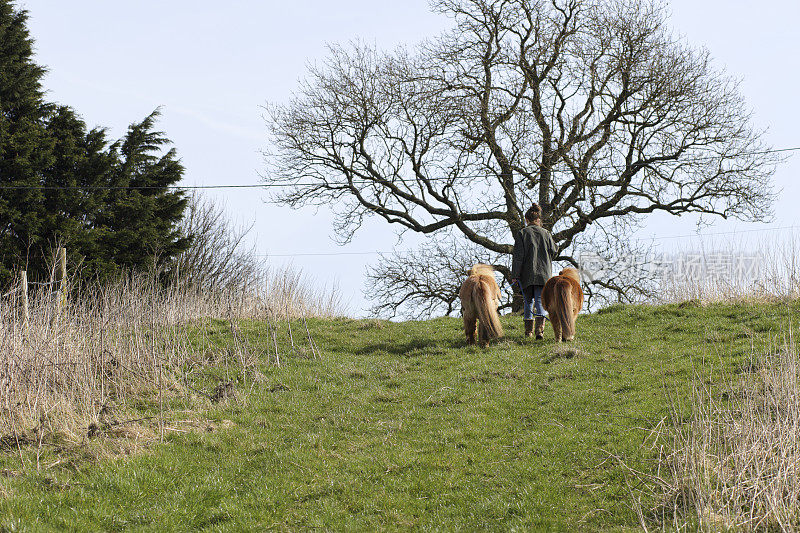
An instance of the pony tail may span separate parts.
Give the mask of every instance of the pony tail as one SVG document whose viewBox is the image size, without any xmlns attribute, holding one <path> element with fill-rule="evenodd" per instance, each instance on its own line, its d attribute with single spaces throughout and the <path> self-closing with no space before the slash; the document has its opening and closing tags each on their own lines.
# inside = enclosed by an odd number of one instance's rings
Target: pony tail
<svg viewBox="0 0 800 533">
<path fill-rule="evenodd" d="M 559 279 L 556 283 L 555 287 L 555 302 L 557 319 L 559 319 L 562 327 L 562 339 L 571 339 L 575 334 L 575 318 L 573 314 L 572 287 L 568 281 Z M 559 342 L 561 339 L 557 339 Z"/>
<path fill-rule="evenodd" d="M 474 285 L 473 300 L 476 305 L 480 326 L 485 328 L 488 338 L 499 338 L 504 334 L 496 308 L 490 284 L 484 278 L 484 276 L 479 276 L 478 283 Z"/>
</svg>

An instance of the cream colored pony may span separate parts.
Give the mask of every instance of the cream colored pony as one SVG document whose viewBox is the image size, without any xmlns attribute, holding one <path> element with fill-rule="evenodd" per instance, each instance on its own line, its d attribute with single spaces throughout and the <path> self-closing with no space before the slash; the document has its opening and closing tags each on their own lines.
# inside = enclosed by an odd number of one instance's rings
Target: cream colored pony
<svg viewBox="0 0 800 533">
<path fill-rule="evenodd" d="M 491 339 L 500 337 L 504 334 L 497 310 L 500 302 L 500 289 L 494 277 L 494 270 L 491 266 L 483 264 L 476 264 L 469 270 L 467 280 L 462 284 L 459 294 L 462 303 L 464 330 L 468 344 L 474 344 L 476 328 L 480 345 L 485 348 Z"/>
</svg>

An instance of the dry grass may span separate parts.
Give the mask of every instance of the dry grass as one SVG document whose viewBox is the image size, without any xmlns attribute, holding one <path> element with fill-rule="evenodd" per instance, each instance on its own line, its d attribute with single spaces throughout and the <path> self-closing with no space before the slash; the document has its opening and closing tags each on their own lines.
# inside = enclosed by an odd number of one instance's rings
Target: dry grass
<svg viewBox="0 0 800 533">
<path fill-rule="evenodd" d="M 673 419 L 663 421 L 650 435 L 658 456 L 656 473 L 628 471 L 634 481 L 632 495 L 644 528 L 654 525 L 659 529 L 718 531 L 800 531 L 800 357 L 794 335 L 794 324 L 790 324 L 785 338 L 773 341 L 776 348 L 765 353 L 752 352 L 748 365 L 736 372 L 720 372 L 722 361 L 701 363 L 702 372 L 694 378 L 692 395 L 687 399 L 672 398 Z M 699 305 L 723 302 L 786 302 L 800 299 L 800 240 L 794 232 L 789 238 L 706 250 L 708 254 L 727 253 L 733 256 L 746 249 L 760 258 L 758 277 L 736 279 L 710 278 L 700 283 L 678 280 L 663 287 L 659 301 Z M 715 345 L 725 341 L 716 334 L 708 334 L 707 341 Z M 658 502 L 656 508 L 648 509 L 645 501 Z M 706 375 L 713 366 L 712 377 Z"/>
<path fill-rule="evenodd" d="M 783 238 L 766 239 L 753 242 L 744 241 L 719 245 L 708 244 L 700 246 L 704 252 L 700 254 L 687 249 L 683 253 L 701 258 L 703 262 L 716 255 L 728 258 L 735 263 L 731 269 L 735 272 L 737 266 L 735 262 L 743 253 L 757 257 L 758 274 L 752 278 L 746 274 L 732 275 L 728 272 L 717 275 L 710 275 L 701 281 L 682 278 L 677 278 L 662 284 L 659 288 L 656 303 L 671 303 L 695 300 L 704 304 L 737 301 L 773 302 L 800 298 L 800 235 L 795 231 Z"/>
<path fill-rule="evenodd" d="M 195 288 L 164 288 L 153 275 L 132 277 L 109 286 L 75 287 L 66 298 L 47 286 L 32 286 L 29 300 L 29 318 L 26 323 L 19 290 L 0 299 L 0 443 L 0 447 L 14 449 L 24 443 L 38 444 L 53 437 L 72 442 L 83 441 L 93 425 L 109 427 L 109 420 L 122 416 L 131 400 L 144 399 L 165 409 L 169 398 L 187 392 L 181 374 L 184 365 L 196 366 L 199 359 L 193 344 L 197 334 L 192 325 L 204 318 L 229 319 L 235 342 L 237 335 L 234 321 L 247 318 L 268 321 L 277 329 L 278 321 L 316 316 L 333 316 L 339 314 L 338 296 L 334 290 L 323 294 L 299 273 L 287 269 L 268 274 L 259 292 L 229 292 L 207 293 Z M 236 342 L 235 356 L 244 361 L 248 351 Z M 155 431 L 161 434 L 167 429 L 162 415 Z M 276 350 L 273 361 L 280 364 L 280 355 Z"/>
<path fill-rule="evenodd" d="M 676 403 L 672 423 L 658 431 L 655 440 L 659 455 L 657 475 L 646 475 L 660 505 L 650 516 L 655 518 L 660 527 L 678 530 L 724 531 L 729 530 L 797 531 L 800 527 L 800 445 L 797 440 L 800 435 L 800 356 L 791 332 L 779 348 L 752 361 L 741 373 L 725 376 L 722 387 L 709 385 L 707 381 L 696 379 L 689 406 Z M 648 513 L 643 511 L 641 515 L 646 526 Z"/>
</svg>

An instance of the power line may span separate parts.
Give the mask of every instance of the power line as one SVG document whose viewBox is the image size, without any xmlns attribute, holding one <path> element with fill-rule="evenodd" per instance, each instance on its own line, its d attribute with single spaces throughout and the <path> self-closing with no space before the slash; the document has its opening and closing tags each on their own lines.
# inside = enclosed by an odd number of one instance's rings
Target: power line
<svg viewBox="0 0 800 533">
<path fill-rule="evenodd" d="M 772 149 L 769 150 L 750 152 L 749 155 L 756 155 L 772 153 L 778 153 L 783 152 L 796 151 L 800 150 L 800 147 L 792 147 L 788 148 Z"/>
<path fill-rule="evenodd" d="M 234 184 L 199 185 L 134 186 L 119 186 L 83 185 L 62 186 L 50 185 L 0 185 L 0 190 L 80 190 L 84 191 L 103 190 L 196 190 L 219 189 L 257 189 L 295 187 L 317 186 L 321 183 L 295 183 L 288 182 L 284 183 Z M 454 181 L 462 179 L 468 179 L 486 177 L 496 177 L 500 174 L 469 174 L 450 177 L 433 177 L 419 178 L 426 181 Z M 785 148 L 740 153 L 739 155 L 763 155 L 767 154 L 800 151 L 800 147 L 789 147 Z M 698 162 L 715 160 L 718 156 L 709 156 L 679 160 L 675 162 Z M 418 178 L 401 178 L 388 180 L 392 183 L 418 183 Z M 354 180 L 353 185 L 375 184 L 375 180 Z M 592 170 L 609 169 L 614 169 L 618 167 L 610 165 L 593 167 Z"/>
<path fill-rule="evenodd" d="M 38 186 L 20 185 L 0 185 L 0 190 L 105 190 L 170 190 L 213 189 L 246 188 L 263 188 L 273 186 L 284 187 L 288 185 L 278 184 L 234 184 L 230 185 L 204 185 L 200 186 L 180 185 L 152 186 L 54 186 L 42 185 Z"/>
<path fill-rule="evenodd" d="M 633 239 L 639 241 L 645 241 L 650 240 L 654 241 L 659 240 L 678 239 L 713 236 L 728 235 L 743 233 L 756 233 L 767 232 L 791 229 L 792 230 L 800 228 L 800 227 L 794 225 L 790 226 L 786 226 L 770 228 L 764 228 L 744 230 L 709 233 L 702 233 L 661 237 L 643 238 Z"/>
<path fill-rule="evenodd" d="M 274 253 L 255 254 L 260 257 L 289 257 L 312 256 L 333 256 L 342 255 L 340 256 L 349 255 L 370 255 L 386 253 L 390 253 L 391 252 L 372 251 L 364 252 L 319 252 L 297 253 L 288 253 L 272 254 Z"/>
<path fill-rule="evenodd" d="M 644 237 L 629 240 L 634 242 L 678 239 L 698 238 L 745 233 L 758 233 L 775 231 L 800 229 L 800 226 L 793 225 L 770 228 L 762 228 L 746 230 L 705 233 L 690 234 L 656 237 L 648 238 Z M 256 254 L 259 257 L 295 257 L 318 256 L 337 256 L 360 255 L 384 255 L 399 252 L 396 250 L 389 251 L 333 252 L 314 252 L 284 253 L 272 254 L 274 253 Z"/>
</svg>

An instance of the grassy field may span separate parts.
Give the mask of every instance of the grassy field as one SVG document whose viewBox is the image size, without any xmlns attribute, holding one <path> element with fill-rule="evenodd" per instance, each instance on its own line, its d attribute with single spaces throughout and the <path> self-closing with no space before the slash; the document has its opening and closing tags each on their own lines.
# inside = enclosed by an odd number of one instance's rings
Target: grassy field
<svg viewBox="0 0 800 533">
<path fill-rule="evenodd" d="M 421 322 L 392 323 L 372 320 L 308 320 L 309 331 L 320 352 L 315 358 L 301 322 L 294 325 L 295 349 L 283 344 L 281 367 L 266 363 L 273 341 L 263 323 L 240 322 L 240 335 L 251 354 L 262 355 L 253 369 L 218 364 L 195 375 L 197 387 L 209 389 L 228 373 L 239 375 L 235 397 L 215 404 L 198 400 L 189 406 L 176 402 L 166 416 L 164 443 L 155 442 L 124 458 L 99 452 L 107 447 L 129 450 L 118 442 L 134 438 L 103 434 L 77 446 L 43 446 L 37 473 L 34 446 L 18 448 L 6 439 L 0 459 L 0 531 L 102 530 L 209 531 L 330 529 L 335 530 L 639 530 L 639 518 L 632 502 L 643 481 L 629 471 L 652 472 L 656 467 L 649 434 L 671 414 L 672 398 L 681 402 L 690 395 L 695 380 L 714 382 L 720 371 L 745 372 L 753 354 L 767 349 L 800 309 L 797 304 L 724 304 L 702 307 L 691 303 L 658 307 L 618 306 L 579 319 L 577 342 L 556 346 L 549 328 L 545 342 L 523 339 L 521 319 L 505 317 L 506 338 L 483 350 L 465 345 L 459 318 L 444 318 Z M 217 353 L 233 342 L 228 323 L 209 323 L 198 352 Z M 142 403 L 142 416 L 156 414 L 157 400 Z M 163 429 L 151 418 L 152 437 Z M 20 454 L 30 462 L 22 473 Z M 645 511 L 659 502 L 644 501 Z"/>
</svg>

